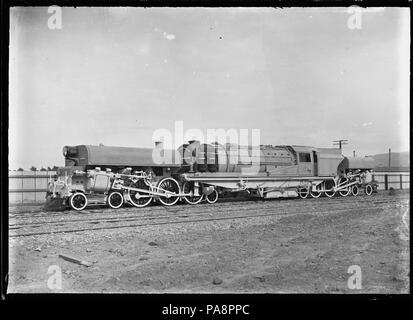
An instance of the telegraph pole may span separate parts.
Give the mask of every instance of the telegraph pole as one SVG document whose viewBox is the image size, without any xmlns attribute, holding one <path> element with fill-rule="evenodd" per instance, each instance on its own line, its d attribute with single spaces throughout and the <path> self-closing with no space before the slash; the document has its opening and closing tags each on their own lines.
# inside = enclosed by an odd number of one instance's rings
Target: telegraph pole
<svg viewBox="0 0 413 320">
<path fill-rule="evenodd" d="M 391 166 L 391 148 L 389 148 L 389 151 L 388 164 L 389 169 Z"/>
<path fill-rule="evenodd" d="M 343 145 L 348 144 L 348 140 L 342 139 L 338 140 L 333 141 L 333 145 L 338 145 L 340 150 L 341 150 Z"/>
</svg>

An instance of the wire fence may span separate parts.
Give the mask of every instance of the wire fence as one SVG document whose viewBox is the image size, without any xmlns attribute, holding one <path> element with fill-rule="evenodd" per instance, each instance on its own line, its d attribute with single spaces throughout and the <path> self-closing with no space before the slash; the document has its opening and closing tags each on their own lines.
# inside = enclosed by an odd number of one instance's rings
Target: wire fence
<svg viewBox="0 0 413 320">
<path fill-rule="evenodd" d="M 49 179 L 54 179 L 56 172 L 54 171 L 10 171 L 8 176 L 9 184 L 9 204 L 27 204 L 44 203 Z"/>
<path fill-rule="evenodd" d="M 44 203 L 49 179 L 54 179 L 56 172 L 54 171 L 9 171 L 9 205 L 34 204 L 40 204 Z M 375 172 L 373 178 L 379 182 L 378 190 L 389 190 L 390 188 L 397 189 L 410 189 L 410 172 Z"/>
<path fill-rule="evenodd" d="M 389 190 L 390 188 L 397 189 L 409 189 L 410 187 L 410 172 L 375 172 L 373 176 L 374 180 L 378 181 L 379 184 L 378 189 L 381 190 Z"/>
</svg>

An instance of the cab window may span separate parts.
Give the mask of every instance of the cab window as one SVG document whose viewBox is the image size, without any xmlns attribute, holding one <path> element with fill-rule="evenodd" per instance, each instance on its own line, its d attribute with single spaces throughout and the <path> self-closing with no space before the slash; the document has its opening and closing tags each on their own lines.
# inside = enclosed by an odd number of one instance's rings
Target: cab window
<svg viewBox="0 0 413 320">
<path fill-rule="evenodd" d="M 310 153 L 299 153 L 299 161 L 302 162 L 311 162 L 311 158 Z"/>
</svg>

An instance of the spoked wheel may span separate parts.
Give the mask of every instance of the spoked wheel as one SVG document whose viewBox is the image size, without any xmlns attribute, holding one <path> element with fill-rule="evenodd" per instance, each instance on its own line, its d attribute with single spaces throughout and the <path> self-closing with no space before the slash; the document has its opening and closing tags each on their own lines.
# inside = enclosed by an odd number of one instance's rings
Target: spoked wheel
<svg viewBox="0 0 413 320">
<path fill-rule="evenodd" d="M 211 204 L 213 204 L 217 202 L 219 196 L 217 190 L 214 190 L 212 193 L 206 196 L 206 201 Z"/>
<path fill-rule="evenodd" d="M 84 209 L 87 206 L 88 202 L 87 198 L 84 193 L 79 192 L 75 192 L 69 199 L 69 203 L 71 208 L 75 210 L 80 211 Z"/>
<path fill-rule="evenodd" d="M 370 196 L 371 194 L 372 196 L 373 191 L 373 187 L 370 185 L 366 185 L 364 189 L 365 194 Z"/>
<path fill-rule="evenodd" d="M 324 193 L 327 197 L 331 198 L 335 196 L 336 192 L 334 190 L 335 185 L 335 181 L 333 180 L 329 180 L 324 183 L 324 189 L 330 191 L 325 191 Z"/>
<path fill-rule="evenodd" d="M 127 190 L 129 201 L 133 206 L 138 207 L 144 207 L 148 205 L 149 205 L 153 198 L 149 193 L 144 192 L 140 192 L 133 190 Z M 139 179 L 139 180 L 135 182 L 131 182 L 128 186 L 134 188 L 142 189 L 145 190 L 152 191 L 152 187 L 146 184 L 144 180 L 143 179 Z"/>
<path fill-rule="evenodd" d="M 309 189 L 307 188 L 299 188 L 297 192 L 299 193 L 297 194 L 301 197 L 300 198 L 304 199 L 308 197 L 309 193 Z"/>
<path fill-rule="evenodd" d="M 178 183 L 175 179 L 171 178 L 164 178 L 159 182 L 158 187 L 163 190 L 168 191 L 171 193 L 179 194 L 180 192 L 180 188 Z M 163 205 L 168 206 L 174 205 L 179 199 L 179 196 L 175 196 L 171 195 L 170 197 L 166 197 L 162 196 L 159 197 L 159 200 Z M 159 190 L 159 192 L 164 192 L 161 190 Z"/>
<path fill-rule="evenodd" d="M 194 183 L 189 181 L 186 181 L 183 186 L 183 193 L 188 194 L 188 193 L 192 193 L 192 195 L 183 197 L 185 201 L 189 204 L 197 204 L 202 201 L 202 200 L 204 196 L 205 195 L 201 194 L 201 190 L 200 186 L 198 192 L 200 195 L 198 196 L 194 196 Z"/>
<path fill-rule="evenodd" d="M 110 193 L 109 194 L 107 198 L 107 203 L 111 208 L 116 209 L 120 208 L 123 204 L 124 202 L 124 198 L 122 194 L 119 192 L 115 191 Z"/>
<path fill-rule="evenodd" d="M 338 191 L 339 193 L 342 197 L 347 197 L 345 196 L 349 195 L 350 191 L 351 191 L 350 187 L 348 187 L 343 189 L 342 189 Z M 343 177 L 339 179 L 338 184 L 338 185 L 343 184 L 344 184 L 348 183 L 348 179 Z"/>
<path fill-rule="evenodd" d="M 313 191 L 313 187 L 311 187 L 310 190 L 310 195 L 314 198 L 319 198 L 321 196 L 322 192 L 318 191 L 317 190 Z M 320 183 L 318 186 L 315 187 L 319 189 L 321 185 Z"/>
<path fill-rule="evenodd" d="M 357 185 L 353 185 L 351 189 L 351 192 L 353 196 L 357 196 L 359 193 L 359 187 Z"/>
</svg>

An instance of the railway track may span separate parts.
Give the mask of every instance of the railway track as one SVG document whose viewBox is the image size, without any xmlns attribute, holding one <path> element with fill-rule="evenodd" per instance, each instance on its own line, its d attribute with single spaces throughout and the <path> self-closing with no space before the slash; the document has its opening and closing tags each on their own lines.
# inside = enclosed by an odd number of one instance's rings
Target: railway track
<svg viewBox="0 0 413 320">
<path fill-rule="evenodd" d="M 11 224 L 9 226 L 9 230 L 14 230 L 19 229 L 25 227 L 37 228 L 42 226 L 46 223 L 48 225 L 56 225 L 58 226 L 71 223 L 83 223 L 96 224 L 106 222 L 110 223 L 131 221 L 142 220 L 152 220 L 156 219 L 169 218 L 173 217 L 182 218 L 206 215 L 211 214 L 210 212 L 195 212 L 197 213 L 184 214 L 170 215 L 166 214 L 154 215 L 142 215 L 134 217 L 116 217 L 98 218 L 78 219 L 74 219 L 62 221 L 51 221 L 30 223 L 30 222 L 25 223 Z M 227 214 L 235 211 L 237 212 L 249 210 L 251 208 L 244 209 L 240 208 L 238 209 L 226 210 L 225 214 Z M 261 210 L 270 209 L 268 208 L 260 208 Z"/>
<path fill-rule="evenodd" d="M 115 211 L 101 206 L 96 208 L 82 211 L 71 211 L 67 210 L 62 212 L 44 212 L 39 214 L 35 214 L 31 212 L 15 213 L 9 213 L 10 220 L 31 221 L 35 218 L 55 219 L 61 217 L 65 218 L 68 217 L 92 217 L 98 215 L 102 217 L 109 215 L 113 215 L 117 217 L 123 217 L 141 215 L 152 215 L 158 212 L 177 212 L 186 210 L 188 204 L 184 204 L 171 207 L 166 207 L 158 205 L 143 208 L 125 207 Z M 191 206 L 191 210 L 196 211 L 215 210 L 216 206 L 226 210 L 232 210 L 244 207 L 252 203 L 256 208 L 273 207 L 275 203 L 280 206 L 286 205 L 301 206 L 304 204 L 316 204 L 320 206 L 337 204 L 349 202 L 349 198 L 336 197 L 338 198 L 308 199 L 290 199 L 258 201 L 244 201 L 220 202 L 213 206 L 206 204 L 200 204 L 195 206 Z M 408 194 L 407 195 L 395 197 L 384 196 L 380 195 L 380 198 L 376 196 L 371 197 L 367 196 L 360 196 L 356 198 L 352 198 L 353 202 L 364 202 L 383 203 L 396 202 L 411 198 Z"/>
<path fill-rule="evenodd" d="M 241 201 L 236 198 L 230 199 L 223 199 L 226 200 L 218 203 L 221 207 L 230 206 L 243 206 L 247 203 L 271 203 L 275 202 L 280 203 L 290 202 L 309 203 L 315 203 L 327 202 L 330 204 L 334 203 L 347 202 L 350 198 L 358 201 L 368 199 L 375 199 L 378 201 L 386 201 L 397 199 L 410 199 L 409 193 L 403 193 L 395 197 L 382 194 L 381 193 L 371 196 L 367 196 L 363 195 L 355 197 L 351 197 L 320 198 L 316 199 L 310 198 L 306 199 L 286 198 L 266 200 L 256 200 L 256 201 L 245 199 Z M 16 212 L 9 212 L 9 217 L 15 219 L 28 219 L 40 217 L 58 217 L 67 216 L 68 214 L 80 216 L 85 216 L 98 214 L 101 215 L 109 214 L 113 212 L 113 210 L 103 205 L 95 205 L 97 206 L 81 211 L 68 210 L 62 211 L 54 211 L 48 212 L 42 211 L 42 207 L 37 206 L 35 210 Z M 153 212 L 159 210 L 165 210 L 176 211 L 183 207 L 187 207 L 188 205 L 184 203 L 171 207 L 165 207 L 161 205 L 154 205 L 142 208 L 136 208 L 129 205 L 117 210 L 123 213 L 127 211 L 131 214 Z M 192 207 L 203 208 L 210 205 L 207 204 L 199 204 Z M 381 200 L 377 200 L 379 196 Z"/>
<path fill-rule="evenodd" d="M 133 220 L 137 217 L 144 219 L 148 219 L 168 217 L 167 213 L 178 213 L 188 208 L 187 204 L 186 206 L 165 209 L 159 206 L 157 211 L 146 210 L 146 212 L 141 212 L 138 210 L 131 212 L 126 211 L 121 214 L 116 214 L 112 217 L 104 217 L 103 215 L 99 215 L 99 217 L 84 218 L 85 214 L 77 214 L 73 216 L 76 219 L 59 220 L 55 221 L 41 220 L 35 223 L 31 217 L 24 217 L 28 222 L 14 223 L 9 224 L 9 229 L 15 229 L 19 227 L 35 225 L 40 225 L 44 223 L 60 225 L 59 224 L 71 222 L 81 222 L 106 221 L 110 220 L 117 221 L 124 221 Z M 217 206 L 212 207 L 208 205 L 191 207 L 191 216 L 205 213 L 215 211 Z M 219 206 L 220 209 L 225 209 L 225 213 L 236 211 L 242 211 L 251 209 L 253 208 L 239 205 L 232 205 L 227 208 L 223 206 Z M 370 203 L 372 204 L 400 202 L 400 199 L 394 199 L 374 201 L 365 201 L 368 197 L 356 203 Z M 321 202 L 317 203 L 318 208 L 328 206 L 335 204 L 339 204 L 343 201 L 332 202 L 334 201 L 329 201 L 325 202 Z M 255 204 L 255 208 L 258 209 L 274 208 L 274 203 L 264 204 L 259 205 Z M 302 207 L 303 202 L 298 203 L 291 202 L 297 207 Z M 56 217 L 54 216 L 49 216 L 48 219 Z M 96 212 L 90 215 L 96 216 Z M 291 208 L 291 203 L 288 207 Z M 157 215 L 157 212 L 162 213 Z M 284 205 L 281 202 L 280 205 Z M 112 210 L 111 214 L 114 214 Z M 79 215 L 81 218 L 77 218 Z M 23 217 L 17 217 L 22 219 Z"/>
<path fill-rule="evenodd" d="M 400 203 L 411 198 L 407 197 L 387 198 L 365 197 L 341 198 L 320 200 L 316 199 L 296 201 L 290 200 L 263 202 L 259 203 L 251 202 L 247 204 L 243 202 L 218 204 L 214 205 L 181 206 L 166 209 L 162 207 L 154 213 L 146 214 L 127 213 L 123 215 L 105 216 L 100 215 L 96 217 L 79 219 L 36 221 L 10 224 L 11 238 L 21 237 L 81 232 L 98 230 L 128 228 L 173 224 L 191 223 L 237 219 L 244 219 L 269 216 L 282 217 L 305 214 L 315 215 L 338 212 L 346 212 L 356 210 L 372 210 L 383 209 L 388 205 Z M 259 214 L 250 214 L 252 210 L 260 210 Z M 96 227 L 85 227 L 85 224 L 92 225 L 100 225 Z M 305 206 L 310 204 L 317 206 L 315 207 Z M 222 213 L 217 214 L 217 207 Z M 146 213 L 151 210 L 145 209 Z M 76 214 L 76 216 L 85 214 Z M 127 210 L 127 208 L 119 210 Z"/>
</svg>

